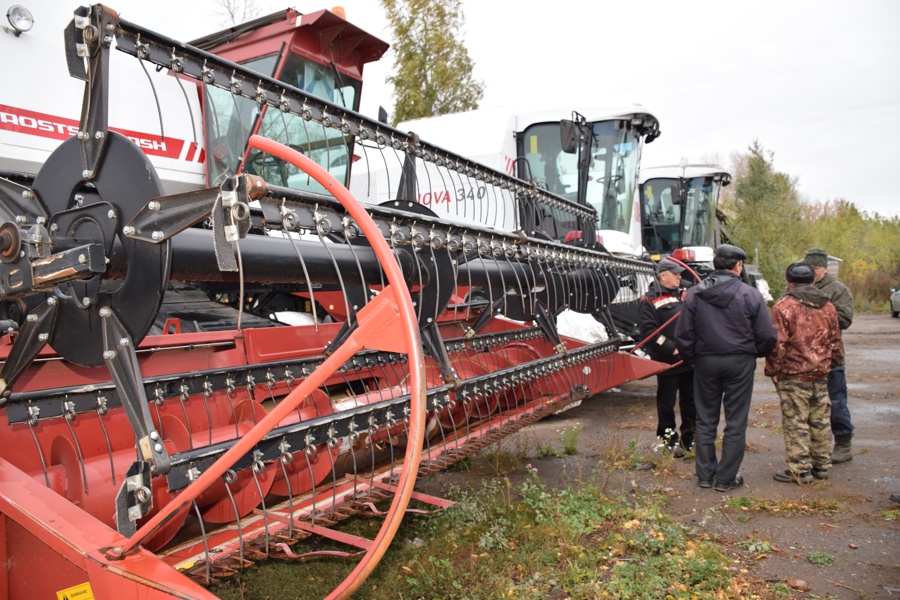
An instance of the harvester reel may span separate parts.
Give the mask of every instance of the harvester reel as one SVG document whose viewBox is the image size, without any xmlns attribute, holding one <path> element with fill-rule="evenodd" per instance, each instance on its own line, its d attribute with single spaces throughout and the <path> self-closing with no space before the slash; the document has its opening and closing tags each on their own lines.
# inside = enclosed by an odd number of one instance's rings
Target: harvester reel
<svg viewBox="0 0 900 600">
<path fill-rule="evenodd" d="M 61 225 L 53 235 L 104 244 L 108 259 L 121 253 L 126 260 L 113 262 L 127 265 L 127 273 L 114 275 L 125 279 L 112 279 L 99 275 L 89 279 L 64 283 L 53 289 L 60 303 L 58 318 L 49 343 L 58 354 L 76 364 L 87 366 L 104 365 L 100 310 L 102 306 L 113 309 L 136 344 L 147 334 L 158 312 L 168 279 L 171 261 L 169 241 L 157 244 L 123 236 L 122 229 L 150 200 L 165 194 L 154 168 L 145 154 L 127 138 L 114 132 L 109 132 L 105 152 L 94 177 L 85 179 L 80 141 L 74 137 L 61 144 L 50 156 L 35 179 L 33 188 L 48 210 L 51 224 Z M 71 214 L 59 215 L 71 209 Z"/>
</svg>

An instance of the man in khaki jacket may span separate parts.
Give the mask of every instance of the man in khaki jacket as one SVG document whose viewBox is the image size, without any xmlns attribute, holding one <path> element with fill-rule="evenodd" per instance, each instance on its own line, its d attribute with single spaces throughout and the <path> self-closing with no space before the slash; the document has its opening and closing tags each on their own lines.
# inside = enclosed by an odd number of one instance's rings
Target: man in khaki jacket
<svg viewBox="0 0 900 600">
<path fill-rule="evenodd" d="M 831 405 L 831 425 L 834 438 L 834 450 L 832 454 L 832 464 L 838 464 L 852 460 L 851 443 L 854 429 L 848 406 L 848 396 L 844 360 L 828 374 L 827 385 Z M 854 313 L 853 296 L 849 289 L 828 272 L 828 254 L 823 248 L 809 248 L 803 261 L 815 269 L 815 287 L 827 295 L 837 312 L 840 329 L 845 331 L 852 323 Z"/>
</svg>

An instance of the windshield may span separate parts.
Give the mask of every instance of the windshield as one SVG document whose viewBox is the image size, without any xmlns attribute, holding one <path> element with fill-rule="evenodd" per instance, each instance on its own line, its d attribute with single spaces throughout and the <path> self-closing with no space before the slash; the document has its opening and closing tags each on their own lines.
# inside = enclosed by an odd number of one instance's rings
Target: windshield
<svg viewBox="0 0 900 600">
<path fill-rule="evenodd" d="M 641 188 L 643 235 L 644 245 L 650 253 L 668 254 L 680 247 L 681 208 L 679 194 L 679 179 L 671 178 L 657 178 L 646 181 Z"/>
<path fill-rule="evenodd" d="M 639 138 L 629 131 L 625 121 L 606 121 L 593 124 L 588 167 L 588 179 L 584 199 L 596 209 L 600 218 L 599 229 L 628 232 L 630 227 L 639 157 Z"/>
<path fill-rule="evenodd" d="M 689 180 L 684 206 L 684 221 L 683 246 L 713 246 L 712 236 L 714 231 L 715 210 L 718 198 L 719 186 L 711 177 L 697 177 Z"/>
<path fill-rule="evenodd" d="M 520 176 L 557 195 L 572 201 L 590 204 L 597 210 L 601 229 L 629 232 L 639 157 L 639 138 L 628 130 L 626 120 L 595 122 L 591 130 L 589 160 L 585 162 L 588 170 L 586 190 L 579 194 L 579 153 L 564 153 L 561 143 L 559 122 L 535 124 L 525 129 L 522 138 L 522 153 L 525 159 L 519 166 Z M 553 219 L 544 219 L 545 228 L 551 221 L 559 229 L 556 238 L 577 226 L 575 222 L 564 214 L 554 211 Z"/>
<path fill-rule="evenodd" d="M 210 157 L 207 166 L 210 185 L 217 185 L 227 176 L 236 172 L 259 113 L 258 105 L 251 99 L 233 96 L 229 91 L 207 87 L 205 97 L 207 116 L 206 123 Z M 324 167 L 341 182 L 347 184 L 353 136 L 345 136 L 339 129 L 328 128 L 300 116 L 269 107 L 265 110 L 258 134 L 289 146 L 303 153 Z M 278 79 L 335 104 L 356 110 L 358 105 L 360 81 L 349 78 L 342 78 L 335 69 L 318 64 L 296 54 L 290 54 Z M 259 175 L 272 184 L 311 192 L 326 193 L 323 187 L 293 166 L 259 151 L 252 151 L 244 168 L 246 172 Z M 272 68 L 271 56 L 243 63 L 269 75 Z"/>
</svg>

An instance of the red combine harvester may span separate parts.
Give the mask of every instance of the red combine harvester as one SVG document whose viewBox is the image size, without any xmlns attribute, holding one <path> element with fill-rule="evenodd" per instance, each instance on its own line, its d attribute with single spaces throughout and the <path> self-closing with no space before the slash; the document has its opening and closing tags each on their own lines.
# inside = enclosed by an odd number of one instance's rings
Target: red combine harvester
<svg viewBox="0 0 900 600">
<path fill-rule="evenodd" d="M 414 492 L 416 480 L 577 401 L 665 367 L 620 351 L 618 340 L 589 343 L 558 335 L 555 316 L 566 310 L 595 315 L 610 308 L 623 284 L 654 273 L 649 264 L 615 257 L 596 247 L 567 245 L 541 235 L 547 218 L 596 223 L 596 211 L 454 154 L 358 113 L 363 65 L 381 56 L 388 47 L 329 10 L 307 15 L 286 11 L 186 45 L 123 20 L 109 7 L 79 8 L 65 31 L 65 53 L 40 67 L 48 74 L 65 64 L 71 77 L 40 94 L 26 85 L 5 88 L 0 100 L 0 295 L 4 332 L 0 347 L 0 597 L 11 600 L 43 598 L 214 598 L 203 586 L 264 558 L 291 555 L 294 543 L 314 535 L 338 541 L 362 558 L 330 597 L 347 597 L 364 580 L 387 549 L 411 498 L 445 507 L 444 501 Z M 346 190 L 355 156 L 401 164 L 394 198 L 379 205 L 361 204 Z M 435 185 L 434 177 L 478 182 L 486 194 L 463 200 L 464 221 L 437 215 L 414 200 Z M 42 41 L 18 6 L 1 38 L 3 55 L 45 60 Z M 350 536 L 332 527 L 378 502 L 390 505 L 374 541 Z M 515 206 L 514 227 L 503 231 L 472 217 L 491 218 L 496 206 Z M 78 79 L 84 82 L 80 117 L 56 109 Z"/>
</svg>

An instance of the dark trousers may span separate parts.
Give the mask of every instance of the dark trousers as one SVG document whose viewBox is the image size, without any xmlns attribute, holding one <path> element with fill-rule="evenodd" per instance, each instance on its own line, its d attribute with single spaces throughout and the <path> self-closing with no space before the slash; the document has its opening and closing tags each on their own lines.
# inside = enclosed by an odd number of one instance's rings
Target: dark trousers
<svg viewBox="0 0 900 600">
<path fill-rule="evenodd" d="M 751 354 L 733 354 L 729 355 L 698 355 L 694 362 L 696 419 L 695 460 L 698 479 L 710 481 L 714 478 L 721 484 L 729 484 L 735 480 L 744 456 L 747 421 L 752 395 L 754 374 L 756 366 L 756 357 Z M 721 458 L 717 460 L 715 444 L 721 408 L 724 408 L 725 424 Z"/>
<path fill-rule="evenodd" d="M 832 432 L 835 437 L 852 435 L 854 429 L 848 407 L 848 396 L 845 369 L 844 364 L 830 371 L 827 380 L 827 388 L 829 397 L 831 401 L 831 424 Z"/>
<path fill-rule="evenodd" d="M 679 441 L 678 430 L 674 410 L 677 400 L 679 404 L 681 416 L 680 442 L 686 450 L 693 444 L 695 435 L 694 376 L 694 370 L 690 369 L 673 374 L 663 374 L 657 375 L 657 406 L 658 416 L 657 437 L 664 439 L 668 447 L 674 447 Z"/>
</svg>

